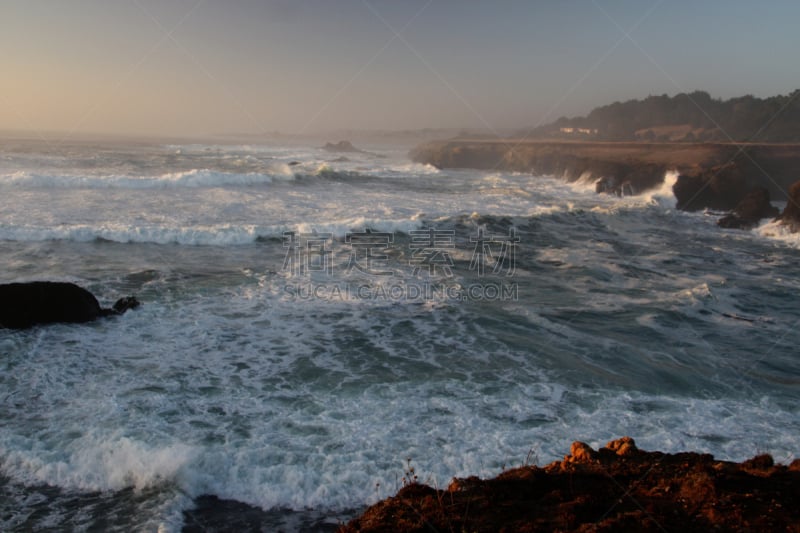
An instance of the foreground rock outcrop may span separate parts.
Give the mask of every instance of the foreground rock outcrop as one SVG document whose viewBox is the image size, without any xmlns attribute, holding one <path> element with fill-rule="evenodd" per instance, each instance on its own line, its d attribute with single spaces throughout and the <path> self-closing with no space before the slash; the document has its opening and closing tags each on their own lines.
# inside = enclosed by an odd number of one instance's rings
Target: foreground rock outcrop
<svg viewBox="0 0 800 533">
<path fill-rule="evenodd" d="M 581 442 L 573 442 L 569 456 L 544 467 L 528 466 L 506 471 L 493 479 L 454 479 L 447 489 L 439 490 L 417 483 L 406 485 L 397 494 L 370 507 L 360 516 L 341 528 L 341 532 L 503 531 L 514 532 L 555 531 L 568 532 L 653 531 L 707 532 L 712 531 L 800 531 L 800 459 L 787 466 L 775 465 L 770 455 L 760 455 L 742 463 L 718 461 L 708 454 L 686 453 L 669 454 L 638 450 L 632 438 L 624 437 L 596 450 Z"/>
<path fill-rule="evenodd" d="M 34 281 L 36 282 L 0 284 L 0 327 L 22 329 L 42 324 L 63 323 L 84 323 L 108 316 L 119 315 L 140 305 L 139 301 L 132 296 L 119 299 L 112 308 L 102 308 L 97 300 L 91 292 L 72 283 L 58 282 Z"/>
<path fill-rule="evenodd" d="M 679 175 L 673 188 L 679 209 L 690 210 L 714 209 L 733 210 L 753 188 L 764 187 L 774 198 L 782 198 L 786 190 L 797 178 L 797 170 L 800 166 L 800 144 L 604 142 L 551 141 L 503 139 L 457 139 L 424 143 L 411 151 L 410 156 L 414 161 L 433 165 L 439 168 L 467 168 L 521 172 L 562 177 L 568 181 L 589 180 L 595 182 L 597 192 L 621 195 L 634 195 L 662 185 L 666 171 L 677 171 Z"/>
</svg>

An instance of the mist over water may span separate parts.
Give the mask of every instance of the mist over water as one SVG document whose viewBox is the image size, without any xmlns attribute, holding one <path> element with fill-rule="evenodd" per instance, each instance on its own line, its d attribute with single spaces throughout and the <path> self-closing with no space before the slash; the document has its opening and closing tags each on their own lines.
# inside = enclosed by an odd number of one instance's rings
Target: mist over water
<svg viewBox="0 0 800 533">
<path fill-rule="evenodd" d="M 560 457 L 575 439 L 594 445 L 628 434 L 644 449 L 705 451 L 721 459 L 741 460 L 764 451 L 787 463 L 798 449 L 800 364 L 796 359 L 799 286 L 798 240 L 767 224 L 749 233 L 718 229 L 713 214 L 676 212 L 669 186 L 634 197 L 596 196 L 592 183 L 567 184 L 554 177 L 474 171 L 443 171 L 409 162 L 403 150 L 374 149 L 344 156 L 306 147 L 193 145 L 88 147 L 57 151 L 12 145 L 4 149 L 0 175 L 0 257 L 4 282 L 43 279 L 74 281 L 92 290 L 104 304 L 134 293 L 145 305 L 121 317 L 87 325 L 60 325 L 0 333 L 0 529 L 53 527 L 176 530 L 202 494 L 254 505 L 276 520 L 333 522 L 395 491 L 409 457 L 423 481 L 445 485 L 454 476 L 490 476 L 533 457 L 542 464 Z"/>
</svg>

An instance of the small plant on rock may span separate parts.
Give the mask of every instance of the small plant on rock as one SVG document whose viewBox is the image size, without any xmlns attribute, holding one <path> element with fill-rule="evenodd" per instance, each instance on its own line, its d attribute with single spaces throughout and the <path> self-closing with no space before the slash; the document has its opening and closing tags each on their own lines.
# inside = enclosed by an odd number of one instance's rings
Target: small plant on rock
<svg viewBox="0 0 800 533">
<path fill-rule="evenodd" d="M 414 485 L 419 483 L 417 474 L 415 472 L 415 468 L 411 464 L 411 458 L 406 458 L 406 466 L 403 477 L 401 479 L 403 487 Z"/>
</svg>

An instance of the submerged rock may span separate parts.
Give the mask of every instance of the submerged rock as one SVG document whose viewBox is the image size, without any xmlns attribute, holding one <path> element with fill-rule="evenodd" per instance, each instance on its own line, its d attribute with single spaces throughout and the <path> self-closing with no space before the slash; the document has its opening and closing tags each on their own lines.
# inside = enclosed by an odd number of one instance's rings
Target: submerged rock
<svg viewBox="0 0 800 533">
<path fill-rule="evenodd" d="M 749 192 L 737 205 L 732 212 L 719 220 L 717 224 L 721 227 L 736 229 L 749 229 L 757 225 L 759 221 L 765 218 L 773 218 L 779 215 L 779 210 L 770 203 L 770 196 L 769 192 L 766 188 L 760 187 Z"/>
<path fill-rule="evenodd" d="M 678 531 L 687 532 L 728 531 L 796 531 L 800 513 L 796 503 L 800 497 L 800 459 L 789 466 L 775 465 L 770 455 L 761 455 L 742 463 L 717 461 L 710 454 L 645 452 L 637 448 L 632 437 L 623 437 L 595 451 L 582 441 L 573 443 L 570 455 L 545 467 L 527 466 L 505 471 L 494 479 L 482 480 L 476 477 L 454 480 L 445 491 L 415 483 L 405 486 L 394 496 L 377 503 L 342 528 L 341 532 L 416 531 L 640 531 L 647 532 Z"/>
<path fill-rule="evenodd" d="M 92 321 L 101 317 L 119 315 L 130 309 L 136 308 L 141 304 L 135 297 L 131 296 L 119 299 L 111 309 L 102 308 L 92 293 L 87 290 L 72 283 L 36 281 L 35 282 L 0 284 L 0 327 L 22 329 L 41 324 L 62 323 L 82 323 Z"/>
</svg>

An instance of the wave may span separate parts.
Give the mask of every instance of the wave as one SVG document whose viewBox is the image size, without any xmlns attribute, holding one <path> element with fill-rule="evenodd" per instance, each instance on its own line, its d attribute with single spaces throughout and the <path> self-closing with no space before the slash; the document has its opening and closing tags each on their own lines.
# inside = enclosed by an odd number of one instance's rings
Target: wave
<svg viewBox="0 0 800 533">
<path fill-rule="evenodd" d="M 772 220 L 768 220 L 763 222 L 752 231 L 762 237 L 782 243 L 794 248 L 800 249 L 800 232 L 796 233 L 792 232 L 790 228 L 778 221 Z"/>
<path fill-rule="evenodd" d="M 645 191 L 640 195 L 644 200 L 651 204 L 658 205 L 670 209 L 675 209 L 677 205 L 677 199 L 674 194 L 674 186 L 677 182 L 679 172 L 675 170 L 670 170 L 665 173 L 664 180 L 660 187 Z"/>
<path fill-rule="evenodd" d="M 374 231 L 409 235 L 411 231 L 429 227 L 444 229 L 455 229 L 458 233 L 469 232 L 481 227 L 496 233 L 507 233 L 510 227 L 527 226 L 534 220 L 556 224 L 552 231 L 565 222 L 571 227 L 575 224 L 574 215 L 584 212 L 581 208 L 568 204 L 534 206 L 521 213 L 503 215 L 484 211 L 466 212 L 439 215 L 418 211 L 396 217 L 382 217 L 358 216 L 312 220 L 303 220 L 261 224 L 235 223 L 219 223 L 183 225 L 130 223 L 126 221 L 47 225 L 0 223 L 0 241 L 21 242 L 37 242 L 54 241 L 85 242 L 102 241 L 126 244 L 144 244 L 202 246 L 233 246 L 246 245 L 268 240 L 281 240 L 286 232 L 327 234 L 333 239 L 343 239 L 350 232 Z M 619 207 L 628 206 L 635 214 L 641 211 L 641 197 L 631 197 L 640 201 L 632 205 L 614 203 L 609 207 L 596 207 L 586 211 L 603 215 L 616 216 L 620 214 Z"/>
<path fill-rule="evenodd" d="M 46 460 L 29 451 L 1 449 L 3 458 L 1 465 L 2 471 L 27 484 L 34 485 L 45 483 L 61 487 L 95 491 L 120 490 L 131 486 L 139 490 L 174 481 L 186 464 L 190 462 L 198 451 L 187 445 L 175 444 L 154 448 L 134 439 L 119 435 L 103 435 L 96 430 L 76 440 L 65 454 Z"/>
<path fill-rule="evenodd" d="M 597 182 L 601 179 L 589 171 L 585 171 L 579 176 L 577 180 L 567 182 L 571 188 L 577 192 L 590 192 L 594 193 L 596 190 Z"/>
<path fill-rule="evenodd" d="M 340 181 L 351 181 L 381 179 L 406 179 L 442 175 L 441 171 L 431 165 L 425 164 L 413 163 L 390 166 L 374 166 L 364 167 L 358 164 L 352 165 L 345 164 L 334 167 L 328 162 L 312 162 L 312 169 L 305 165 L 308 171 L 304 176 Z"/>
<path fill-rule="evenodd" d="M 346 509 L 373 502 L 391 492 L 402 465 L 391 457 L 404 457 L 447 437 L 448 419 L 454 415 L 476 428 L 464 442 L 454 443 L 455 452 L 424 454 L 418 461 L 430 483 L 444 482 L 454 476 L 488 475 L 506 461 L 516 461 L 536 441 L 535 452 L 543 464 L 558 458 L 557 447 L 576 437 L 573 426 L 581 427 L 595 449 L 613 436 L 627 432 L 641 436 L 642 445 L 673 453 L 689 448 L 716 455 L 721 459 L 741 460 L 754 454 L 760 445 L 776 454 L 788 454 L 797 448 L 797 438 L 776 428 L 795 426 L 793 416 L 766 398 L 760 402 L 729 399 L 686 398 L 602 389 L 567 391 L 563 385 L 545 379 L 534 384 L 511 387 L 506 397 L 495 399 L 483 409 L 470 409 L 471 399 L 443 397 L 437 383 L 419 383 L 412 388 L 418 397 L 406 406 L 408 421 L 385 420 L 384 399 L 403 398 L 405 385 L 387 385 L 380 395 L 368 390 L 358 404 L 344 399 L 315 419 L 316 426 L 302 420 L 295 412 L 281 410 L 281 422 L 267 421 L 264 430 L 254 431 L 249 440 L 235 439 L 228 445 L 200 444 L 197 433 L 181 427 L 182 439 L 156 445 L 153 438 L 135 439 L 96 429 L 70 442 L 48 443 L 25 451 L 17 447 L 1 447 L 0 473 L 28 486 L 48 485 L 82 491 L 119 491 L 127 488 L 171 490 L 192 497 L 211 494 L 265 509 Z M 433 431 L 420 433 L 421 444 L 415 446 L 393 436 L 402 430 L 416 436 L 419 424 L 432 415 L 438 419 Z M 275 431 L 279 426 L 307 430 L 309 435 L 284 437 L 279 445 L 272 441 L 268 430 Z M 320 433 L 335 444 L 327 455 L 312 449 L 304 440 L 323 442 Z M 391 456 L 388 460 L 367 451 L 366 441 L 378 443 Z M 497 437 L 510 422 L 517 429 L 498 445 Z M 525 409 L 508 406 L 525 405 L 526 392 L 535 398 L 534 407 Z M 340 410 L 349 416 L 343 421 L 328 419 Z M 577 404 L 569 404 L 565 392 L 582 400 Z M 60 427 L 52 433 L 63 436 L 66 428 Z M 440 413 L 430 415 L 431 401 Z M 563 419 L 573 420 L 575 425 L 563 424 Z"/>
<path fill-rule="evenodd" d="M 280 164 L 269 168 L 269 173 L 233 173 L 202 169 L 196 169 L 153 176 L 105 175 L 94 176 L 41 174 L 22 171 L 0 176 L 0 187 L 37 188 L 72 189 L 158 189 L 203 188 L 234 186 L 250 186 L 270 184 L 276 181 L 287 181 L 296 178 L 288 165 Z"/>
<path fill-rule="evenodd" d="M 410 163 L 383 168 L 379 175 L 396 176 L 426 176 L 441 175 L 442 171 L 430 164 L 414 163 Z"/>
<path fill-rule="evenodd" d="M 119 243 L 156 244 L 174 244 L 200 246 L 230 246 L 252 244 L 261 240 L 281 239 L 285 232 L 308 233 L 314 231 L 320 233 L 329 233 L 334 238 L 343 239 L 348 232 L 370 230 L 374 231 L 407 233 L 423 226 L 422 214 L 406 219 L 373 219 L 361 217 L 324 222 L 284 224 L 266 226 L 248 225 L 223 225 L 188 227 L 117 225 L 78 225 L 50 227 L 0 225 L 0 241 L 32 242 L 55 241 L 68 241 L 81 242 L 104 241 Z"/>
<path fill-rule="evenodd" d="M 291 166 L 286 163 L 274 163 L 264 172 L 235 173 L 205 168 L 167 173 L 155 176 L 139 176 L 115 174 L 100 175 L 47 174 L 25 171 L 18 171 L 10 174 L 0 175 L 0 188 L 6 187 L 36 189 L 160 189 L 205 188 L 241 186 L 255 186 L 306 178 L 317 178 L 339 181 L 353 181 L 386 178 L 429 176 L 440 172 L 432 166 L 419 164 L 372 169 L 368 174 L 355 170 L 334 168 L 326 163 L 314 163 Z"/>
</svg>

